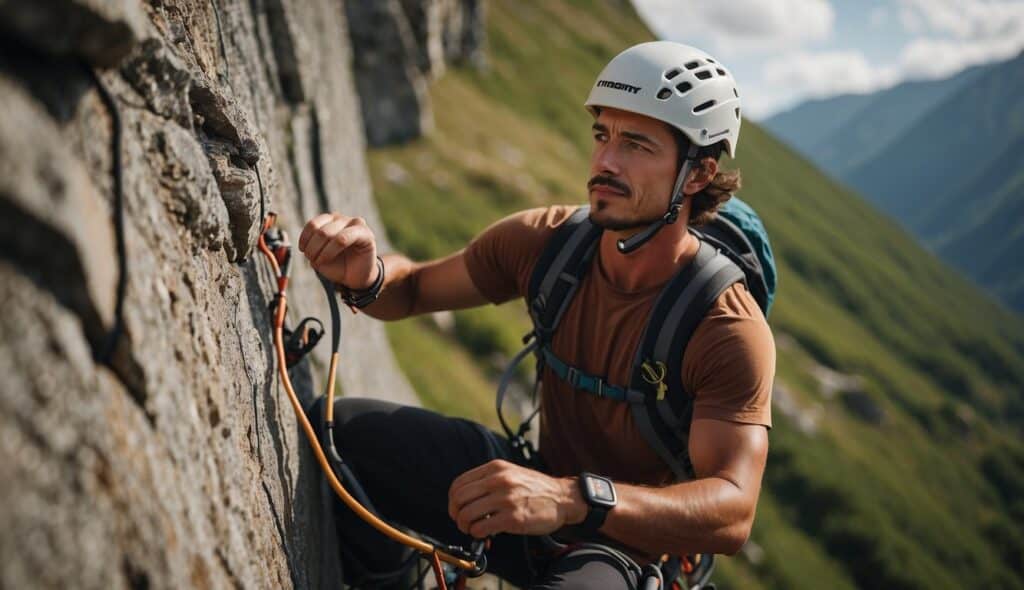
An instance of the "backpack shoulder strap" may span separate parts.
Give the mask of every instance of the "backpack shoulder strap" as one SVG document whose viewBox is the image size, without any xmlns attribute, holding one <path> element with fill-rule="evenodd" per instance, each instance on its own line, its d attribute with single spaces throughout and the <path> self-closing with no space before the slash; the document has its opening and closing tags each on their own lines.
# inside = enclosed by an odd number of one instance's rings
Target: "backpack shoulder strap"
<svg viewBox="0 0 1024 590">
<path fill-rule="evenodd" d="M 556 328 L 576 292 L 580 282 L 589 267 L 598 245 L 602 229 L 589 221 L 589 206 L 583 206 L 576 210 L 557 230 L 549 240 L 531 275 L 527 296 L 528 309 L 538 338 L 543 344 Z"/>
<path fill-rule="evenodd" d="M 535 330 L 524 338 L 525 348 L 518 353 L 501 376 L 495 399 L 497 414 L 502 427 L 513 446 L 523 453 L 528 460 L 533 448 L 522 437 L 539 407 L 522 422 L 517 432 L 513 431 L 503 416 L 503 404 L 507 389 L 514 378 L 517 365 L 531 354 L 538 356 L 538 375 L 544 357 L 543 353 L 589 266 L 597 247 L 602 230 L 589 221 L 589 206 L 583 206 L 576 210 L 557 229 L 548 241 L 531 274 L 526 297 L 528 311 Z"/>
<path fill-rule="evenodd" d="M 744 279 L 744 273 L 728 258 L 706 243 L 701 242 L 697 257 L 669 282 L 654 305 L 634 360 L 630 388 L 643 394 L 631 396 L 631 410 L 637 427 L 654 450 L 671 468 L 677 480 L 684 481 L 695 477 L 688 449 L 688 439 L 693 410 L 693 396 L 682 389 L 682 357 L 690 338 L 713 304 L 724 291 L 733 284 Z"/>
</svg>

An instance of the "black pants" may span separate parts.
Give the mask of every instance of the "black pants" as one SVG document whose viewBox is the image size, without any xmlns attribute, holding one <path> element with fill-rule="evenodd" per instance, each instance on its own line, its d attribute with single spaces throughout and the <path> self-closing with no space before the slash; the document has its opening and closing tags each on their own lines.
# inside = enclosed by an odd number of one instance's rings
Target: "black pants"
<svg viewBox="0 0 1024 590">
<path fill-rule="evenodd" d="M 518 460 L 506 439 L 471 421 L 447 417 L 422 409 L 397 405 L 379 400 L 344 398 L 334 402 L 335 440 L 340 455 L 353 471 L 377 510 L 385 519 L 444 542 L 468 547 L 471 540 L 459 531 L 447 512 L 448 492 L 451 482 L 462 473 L 494 459 Z M 504 534 L 496 537 L 488 554 L 488 571 L 519 587 L 542 590 L 597 589 L 633 589 L 638 583 L 635 573 L 628 572 L 613 556 L 597 551 L 576 551 L 554 558 L 529 557 L 527 551 L 535 552 L 535 538 Z M 347 582 L 355 583 L 364 567 L 378 572 L 395 569 L 409 554 L 402 546 L 384 536 L 359 518 L 338 499 L 336 512 Z M 315 424 L 322 424 L 322 398 L 310 414 Z"/>
</svg>

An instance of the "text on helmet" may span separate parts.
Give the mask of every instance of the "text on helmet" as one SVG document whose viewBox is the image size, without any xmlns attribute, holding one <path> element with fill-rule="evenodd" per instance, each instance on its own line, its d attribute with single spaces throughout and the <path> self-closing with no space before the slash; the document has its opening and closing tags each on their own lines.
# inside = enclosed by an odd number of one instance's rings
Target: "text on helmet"
<svg viewBox="0 0 1024 590">
<path fill-rule="evenodd" d="M 598 87 L 605 87 L 617 90 L 626 91 L 636 95 L 641 89 L 641 87 L 631 85 L 619 82 L 608 80 L 600 80 L 596 83 Z"/>
</svg>

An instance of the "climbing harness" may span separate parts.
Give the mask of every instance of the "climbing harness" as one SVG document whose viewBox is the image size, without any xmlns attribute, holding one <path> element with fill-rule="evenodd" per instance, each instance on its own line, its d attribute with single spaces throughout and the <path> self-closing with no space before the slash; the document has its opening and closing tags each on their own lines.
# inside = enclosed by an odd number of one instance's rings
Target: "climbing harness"
<svg viewBox="0 0 1024 590">
<path fill-rule="evenodd" d="M 288 284 L 291 259 L 291 249 L 286 233 L 275 226 L 277 215 L 271 211 L 265 220 L 258 242 L 259 249 L 268 260 L 276 278 L 277 291 L 270 306 L 273 322 L 274 341 L 280 378 L 298 420 L 331 487 L 348 508 L 381 533 L 429 560 L 439 590 L 447 590 L 448 585 L 442 561 L 458 569 L 455 588 L 464 588 L 467 578 L 481 576 L 488 567 L 485 552 L 489 545 L 489 540 L 475 540 L 469 549 L 441 543 L 421 534 L 413 536 L 398 529 L 381 518 L 373 508 L 365 492 L 337 451 L 334 441 L 333 407 L 341 331 L 340 311 L 333 283 L 317 273 L 330 304 L 332 331 L 331 338 L 332 350 L 327 379 L 324 445 L 320 440 L 305 413 L 289 377 L 288 369 L 309 353 L 324 334 L 323 324 L 314 318 L 305 318 L 294 331 L 285 329 L 287 306 L 286 291 Z M 352 493 L 340 482 L 344 478 Z M 398 573 L 406 571 L 404 566 Z"/>
<path fill-rule="evenodd" d="M 544 542 L 549 545 L 545 549 L 550 559 L 563 559 L 571 556 L 588 555 L 603 557 L 623 574 L 629 587 L 639 590 L 715 590 L 715 585 L 709 581 L 714 565 L 714 556 L 710 554 L 704 555 L 674 557 L 664 553 L 658 560 L 643 566 L 639 565 L 633 558 L 618 549 L 603 543 L 585 542 L 562 544 L 555 542 L 548 537 Z"/>
</svg>

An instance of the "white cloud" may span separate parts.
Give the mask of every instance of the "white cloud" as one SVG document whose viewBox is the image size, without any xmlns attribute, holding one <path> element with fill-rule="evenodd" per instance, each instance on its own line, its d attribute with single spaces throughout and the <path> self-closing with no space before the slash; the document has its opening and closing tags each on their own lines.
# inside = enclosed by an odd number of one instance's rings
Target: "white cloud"
<svg viewBox="0 0 1024 590">
<path fill-rule="evenodd" d="M 726 56 L 761 50 L 793 48 L 811 42 L 827 40 L 833 33 L 835 14 L 828 0 L 691 0 L 684 2 L 677 0 L 633 0 L 636 8 L 661 38 L 698 45 L 708 44 L 707 51 L 720 56 Z"/>
<path fill-rule="evenodd" d="M 793 53 L 768 61 L 763 68 L 763 82 L 768 85 L 785 87 L 805 96 L 820 97 L 844 93 L 865 93 L 892 85 L 898 76 L 895 66 L 884 66 L 870 63 L 860 51 L 827 51 L 825 52 L 801 52 Z"/>
<path fill-rule="evenodd" d="M 912 79 L 947 77 L 969 66 L 1012 58 L 1024 47 L 1024 2 L 1000 0 L 900 0 L 902 13 L 907 15 L 904 24 L 908 31 L 918 35 L 906 43 L 898 58 L 904 77 Z"/>
<path fill-rule="evenodd" d="M 899 60 L 902 77 L 908 79 L 934 79 L 948 77 L 970 66 L 1008 59 L 1017 54 L 1021 48 L 1022 42 L 1014 39 L 997 39 L 965 42 L 945 39 L 921 38 L 912 41 L 903 48 Z"/>
<path fill-rule="evenodd" d="M 744 111 L 754 120 L 760 120 L 805 100 L 815 98 L 822 98 L 843 94 L 869 93 L 892 86 L 900 80 L 900 67 L 896 64 L 880 64 L 872 62 L 860 51 L 852 50 L 819 51 L 795 51 L 770 59 L 762 65 L 760 78 L 745 87 Z"/>
<path fill-rule="evenodd" d="M 638 11 L 660 37 L 698 46 L 723 59 L 741 79 L 745 114 L 757 120 L 806 99 L 877 91 L 907 80 L 948 77 L 971 66 L 1011 58 L 1024 48 L 1024 0 L 895 0 L 863 9 L 867 24 L 885 36 L 882 47 L 903 46 L 888 56 L 853 43 L 864 43 L 863 38 L 845 37 L 850 28 L 838 22 L 829 0 L 633 0 Z M 884 25 L 893 20 L 903 27 L 903 37 Z"/>
<path fill-rule="evenodd" d="M 908 18 L 917 18 L 932 34 L 950 35 L 958 39 L 968 40 L 1001 39 L 1016 38 L 1018 42 L 1024 42 L 1024 2 L 1001 0 L 900 0 L 904 12 L 908 14 Z M 907 29 L 914 34 L 922 31 L 918 29 Z"/>
</svg>

